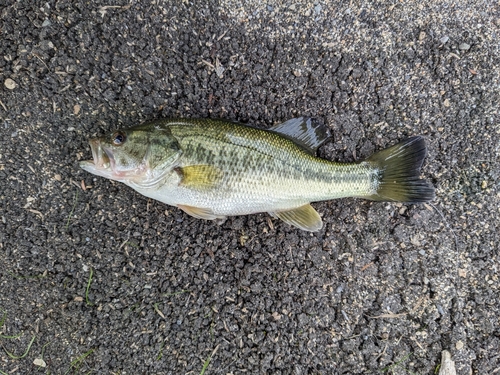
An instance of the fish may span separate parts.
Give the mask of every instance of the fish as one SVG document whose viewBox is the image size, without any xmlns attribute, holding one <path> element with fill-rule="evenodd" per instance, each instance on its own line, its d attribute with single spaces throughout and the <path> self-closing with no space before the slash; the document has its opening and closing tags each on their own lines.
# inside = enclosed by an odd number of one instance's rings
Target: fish
<svg viewBox="0 0 500 375">
<path fill-rule="evenodd" d="M 299 229 L 312 232 L 319 231 L 323 226 L 322 217 L 309 203 L 349 197 L 362 198 L 375 201 L 418 203 L 431 201 L 436 194 L 433 185 L 420 177 L 420 170 L 427 153 L 424 136 L 414 136 L 373 154 L 365 160 L 349 163 L 334 162 L 316 156 L 317 149 L 330 137 L 329 128 L 310 117 L 298 117 L 266 129 L 225 120 L 207 119 L 162 119 L 150 121 L 130 128 L 117 130 L 89 141 L 93 159 L 79 162 L 82 169 L 95 175 L 123 183 L 145 196 L 178 208 L 196 218 L 208 220 L 224 220 L 227 216 L 245 215 L 265 212 Z"/>
</svg>

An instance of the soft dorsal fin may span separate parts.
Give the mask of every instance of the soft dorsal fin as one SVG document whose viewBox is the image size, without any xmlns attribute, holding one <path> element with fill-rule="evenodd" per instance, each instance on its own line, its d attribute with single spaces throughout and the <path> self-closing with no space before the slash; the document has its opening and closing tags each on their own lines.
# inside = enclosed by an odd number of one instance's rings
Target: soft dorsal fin
<svg viewBox="0 0 500 375">
<path fill-rule="evenodd" d="M 311 118 L 307 117 L 300 117 L 291 119 L 283 123 L 273 126 L 269 130 L 280 134 L 300 145 L 310 153 L 314 155 L 320 145 L 324 143 L 329 138 L 330 134 L 329 129 L 324 125 L 318 123 Z"/>
<path fill-rule="evenodd" d="M 274 212 L 270 212 L 271 215 L 279 218 L 285 222 L 302 230 L 314 232 L 318 231 L 322 228 L 323 224 L 321 218 L 317 212 L 309 203 L 300 207 L 290 210 L 286 211 Z"/>
</svg>

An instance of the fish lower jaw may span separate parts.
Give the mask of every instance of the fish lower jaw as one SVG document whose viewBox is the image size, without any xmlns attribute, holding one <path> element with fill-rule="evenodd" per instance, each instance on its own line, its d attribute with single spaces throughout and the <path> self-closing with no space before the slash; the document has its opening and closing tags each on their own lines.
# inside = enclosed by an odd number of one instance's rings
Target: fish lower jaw
<svg viewBox="0 0 500 375">
<path fill-rule="evenodd" d="M 100 166 L 96 165 L 93 160 L 89 160 L 85 161 L 79 162 L 80 168 L 92 174 L 110 179 L 116 180 L 117 178 L 113 176 L 113 172 L 110 167 L 110 163 L 106 163 Z"/>
<path fill-rule="evenodd" d="M 109 162 L 105 162 L 99 165 L 96 165 L 97 170 L 98 169 L 105 170 L 111 170 L 111 166 Z"/>
<path fill-rule="evenodd" d="M 102 161 L 102 159 L 100 163 L 97 163 L 93 160 L 86 160 L 80 162 L 80 167 L 87 170 L 92 168 L 93 169 L 107 171 L 111 171 L 111 165 L 109 161 Z"/>
</svg>

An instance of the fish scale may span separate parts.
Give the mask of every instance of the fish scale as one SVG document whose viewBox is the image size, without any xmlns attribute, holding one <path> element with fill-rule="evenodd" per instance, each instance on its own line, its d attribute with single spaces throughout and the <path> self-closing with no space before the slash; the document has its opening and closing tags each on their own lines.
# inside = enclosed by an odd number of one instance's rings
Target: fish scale
<svg viewBox="0 0 500 375">
<path fill-rule="evenodd" d="M 170 126 L 172 133 L 185 151 L 179 163 L 186 165 L 212 163 L 224 171 L 224 175 L 228 176 L 223 185 L 226 193 L 232 192 L 237 195 L 267 198 L 274 193 L 274 189 L 279 188 L 280 199 L 289 199 L 304 201 L 304 196 L 314 200 L 321 200 L 338 198 L 355 194 L 365 195 L 373 193 L 373 183 L 369 176 L 373 169 L 363 164 L 345 164 L 330 162 L 313 156 L 302 150 L 290 141 L 274 134 L 263 140 L 253 141 L 256 137 L 262 137 L 263 130 L 223 123 L 220 127 L 208 127 L 203 130 L 206 138 L 185 136 L 195 129 L 186 129 L 187 124 Z M 212 160 L 206 156 L 209 150 L 213 155 L 218 149 L 220 157 Z M 215 190 L 210 193 L 216 196 L 220 195 L 220 191 Z M 206 199 L 216 199 L 217 197 L 210 196 Z M 239 141 L 235 142 L 237 136 Z M 195 151 L 193 145 L 197 146 Z M 238 179 L 241 183 L 237 184 Z"/>
</svg>

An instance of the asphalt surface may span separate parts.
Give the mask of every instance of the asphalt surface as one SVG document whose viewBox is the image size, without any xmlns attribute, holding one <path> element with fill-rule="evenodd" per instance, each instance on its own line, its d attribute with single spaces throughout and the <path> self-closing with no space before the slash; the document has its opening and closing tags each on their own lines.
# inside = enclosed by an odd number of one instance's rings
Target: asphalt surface
<svg viewBox="0 0 500 375">
<path fill-rule="evenodd" d="M 357 3 L 304 2 L 170 1 L 12 1 L 0 0 L 0 374 L 435 374 L 444 349 L 451 352 L 458 374 L 492 374 L 500 372 L 499 242 L 500 80 L 500 8 L 496 1 Z M 230 218 L 221 225 L 191 218 L 179 210 L 145 198 L 125 186 L 80 171 L 77 161 L 90 158 L 89 137 L 146 120 L 168 116 L 226 118 L 266 128 L 295 116 L 312 116 L 330 127 L 334 137 L 318 151 L 321 157 L 351 162 L 411 135 L 425 135 L 430 152 L 421 173 L 436 185 L 437 197 L 431 204 L 415 206 L 347 199 L 313 204 L 325 221 L 319 233 L 302 232 L 264 214 Z"/>
</svg>

